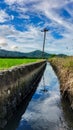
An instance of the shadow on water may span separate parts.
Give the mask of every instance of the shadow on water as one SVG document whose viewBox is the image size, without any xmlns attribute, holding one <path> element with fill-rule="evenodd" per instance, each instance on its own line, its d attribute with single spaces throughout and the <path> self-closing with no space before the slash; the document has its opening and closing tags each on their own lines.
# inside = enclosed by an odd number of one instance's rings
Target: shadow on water
<svg viewBox="0 0 73 130">
<path fill-rule="evenodd" d="M 43 72 L 42 73 L 43 77 L 42 75 L 42 79 L 40 75 L 40 78 L 36 84 L 33 91 L 31 93 L 26 100 L 24 100 L 23 104 L 19 107 L 17 112 L 10 122 L 8 124 L 4 130 L 73 130 L 73 112 L 69 106 L 69 102 L 68 101 L 61 98 L 60 90 L 59 87 L 60 87 L 58 79 L 49 63 L 48 63 L 43 75 Z"/>
<path fill-rule="evenodd" d="M 15 130 L 17 128 L 18 125 L 20 120 L 21 120 L 21 117 L 23 115 L 23 113 L 25 113 L 26 110 L 28 105 L 29 105 L 29 103 L 31 101 L 31 99 L 34 93 L 34 94 L 42 77 L 42 76 L 45 70 L 45 67 L 47 67 L 45 66 L 44 69 L 42 71 L 39 75 L 36 81 L 34 82 L 34 84 L 32 85 L 32 89 L 31 92 L 28 94 L 28 96 L 23 100 L 23 102 L 20 104 L 20 106 L 18 106 L 17 111 L 14 113 L 14 116 L 9 121 L 5 128 L 1 130 Z M 27 122 L 24 123 L 27 124 Z M 28 127 L 29 128 L 29 127 Z M 30 129 L 29 130 L 30 130 Z"/>
<path fill-rule="evenodd" d="M 68 99 L 61 98 L 61 102 L 62 112 L 62 116 L 60 118 L 61 125 L 64 129 L 65 130 L 73 130 L 73 111 L 70 106 L 70 103 Z"/>
</svg>

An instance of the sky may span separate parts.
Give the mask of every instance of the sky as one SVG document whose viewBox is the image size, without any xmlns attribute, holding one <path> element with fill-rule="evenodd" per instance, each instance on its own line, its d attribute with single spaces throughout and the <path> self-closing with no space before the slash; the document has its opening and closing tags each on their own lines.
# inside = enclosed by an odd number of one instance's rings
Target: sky
<svg viewBox="0 0 73 130">
<path fill-rule="evenodd" d="M 54 53 L 58 54 L 61 53 L 69 55 L 73 55 L 73 0 L 0 0 L 0 48 L 3 49 L 14 51 L 27 52 L 29 52 L 37 50 L 42 50 L 43 43 L 43 39 L 44 33 L 41 31 L 45 28 L 47 28 L 49 31 L 47 33 L 46 37 L 45 52 L 51 53 L 55 54 Z"/>
</svg>

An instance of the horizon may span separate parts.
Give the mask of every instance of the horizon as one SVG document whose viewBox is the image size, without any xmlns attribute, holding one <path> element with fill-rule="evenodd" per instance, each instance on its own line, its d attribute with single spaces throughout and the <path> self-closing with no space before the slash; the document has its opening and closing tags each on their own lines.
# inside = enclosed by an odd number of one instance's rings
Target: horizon
<svg viewBox="0 0 73 130">
<path fill-rule="evenodd" d="M 9 50 L 1 49 L 0 47 L 0 50 L 13 52 L 20 53 L 25 53 L 23 54 L 27 53 L 25 54 L 30 53 L 32 53 L 37 51 L 44 52 L 40 50 L 36 50 L 27 52 L 18 51 L 14 50 Z M 43 52 L 48 54 L 51 55 L 62 55 L 60 54 L 64 55 L 66 54 L 60 53 L 53 53 Z M 71 55 L 69 55 L 69 56 L 73 56 Z M 68 56 L 68 55 L 67 55 L 67 56 Z"/>
<path fill-rule="evenodd" d="M 10 51 L 15 51 L 24 53 L 31 52 L 37 50 L 41 50 L 42 52 L 43 42 L 43 32 L 40 31 L 46 27 L 50 30 L 47 32 L 45 48 L 45 52 L 51 54 L 60 54 L 73 55 L 73 28 L 73 0 L 64 0 L 66 1 L 58 0 L 41 0 L 43 1 L 39 0 L 32 0 L 26 1 L 28 0 L 4 0 L 0 1 L 0 33 L 1 31 L 0 38 L 0 49 L 2 49 Z"/>
</svg>

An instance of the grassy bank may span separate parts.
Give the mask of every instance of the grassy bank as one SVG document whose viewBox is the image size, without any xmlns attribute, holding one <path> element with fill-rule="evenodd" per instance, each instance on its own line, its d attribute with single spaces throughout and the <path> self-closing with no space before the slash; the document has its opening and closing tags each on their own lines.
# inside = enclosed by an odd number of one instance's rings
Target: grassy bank
<svg viewBox="0 0 73 130">
<path fill-rule="evenodd" d="M 58 76 L 58 77 L 60 81 L 60 88 L 64 97 L 68 97 L 70 101 L 72 109 L 73 109 L 73 57 L 68 57 L 62 58 L 54 57 L 56 58 L 52 58 L 49 60 L 55 71 Z"/>
<path fill-rule="evenodd" d="M 17 66 L 22 64 L 26 64 L 39 61 L 39 59 L 21 59 L 13 58 L 15 59 L 11 58 L 12 59 L 8 58 L 0 58 L 0 70 L 7 69 L 13 66 Z"/>
<path fill-rule="evenodd" d="M 71 57 L 60 58 L 56 57 L 55 58 L 51 58 L 50 61 L 52 61 L 52 63 L 56 62 L 54 63 L 59 65 L 60 66 L 61 66 L 65 68 L 69 68 L 69 69 L 73 67 L 73 56 L 69 56 Z"/>
</svg>

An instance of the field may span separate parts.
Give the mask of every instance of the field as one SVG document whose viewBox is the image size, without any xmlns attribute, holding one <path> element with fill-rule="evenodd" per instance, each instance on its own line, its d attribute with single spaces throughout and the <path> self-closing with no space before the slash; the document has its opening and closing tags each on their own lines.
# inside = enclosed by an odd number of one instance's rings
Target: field
<svg viewBox="0 0 73 130">
<path fill-rule="evenodd" d="M 15 59 L 11 58 L 12 59 L 8 58 L 0 58 L 0 70 L 8 69 L 9 68 L 15 66 L 21 65 L 22 64 L 26 64 L 39 61 L 39 59 L 21 59 L 13 58 Z"/>
</svg>

